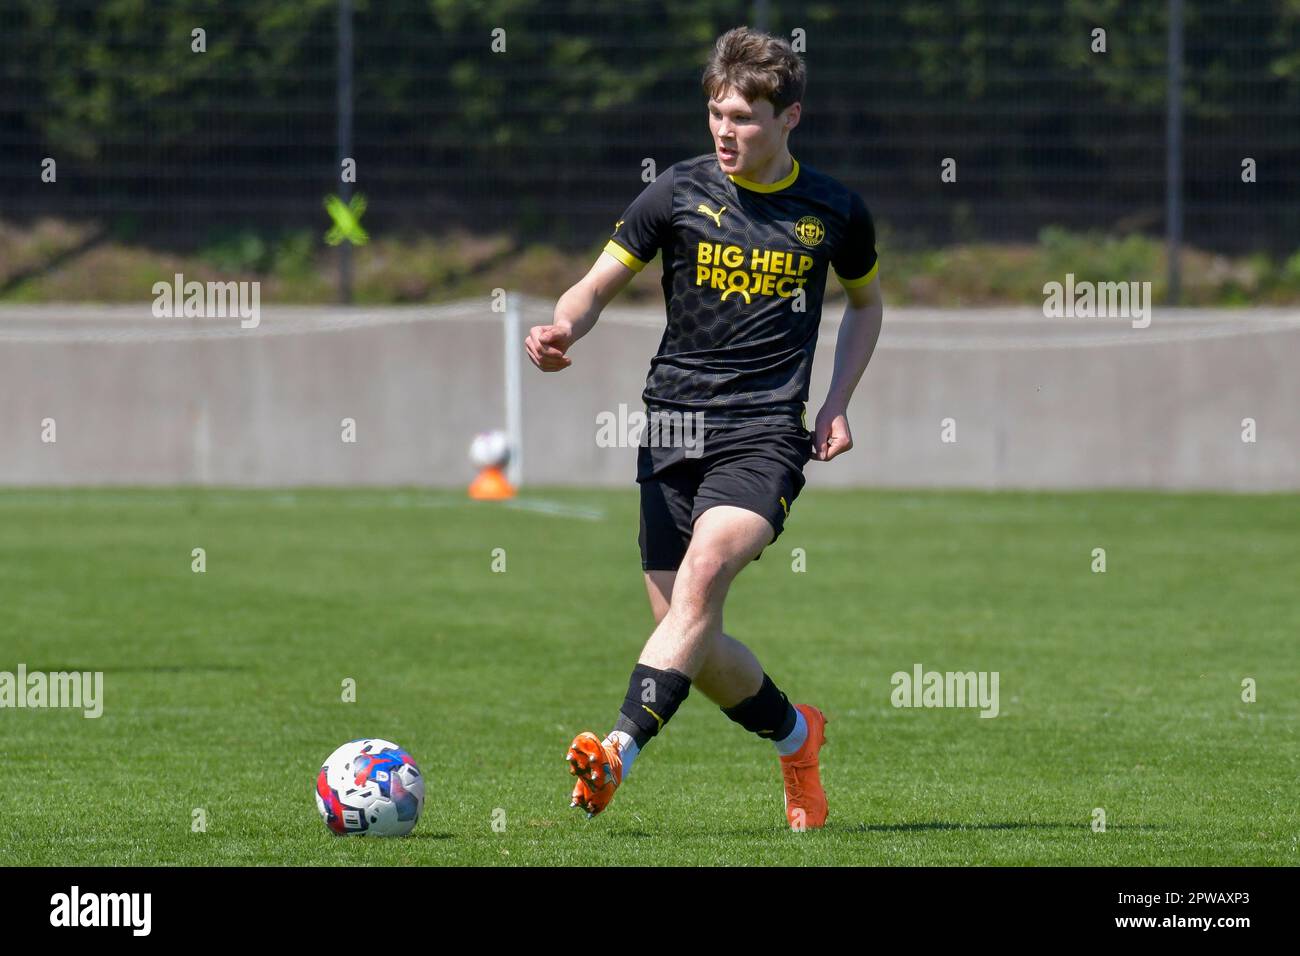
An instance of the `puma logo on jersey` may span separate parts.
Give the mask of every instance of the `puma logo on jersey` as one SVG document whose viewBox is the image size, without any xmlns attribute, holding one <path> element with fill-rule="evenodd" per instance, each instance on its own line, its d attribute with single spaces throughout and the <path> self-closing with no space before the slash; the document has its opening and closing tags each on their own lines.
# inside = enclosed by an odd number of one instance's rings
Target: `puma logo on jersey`
<svg viewBox="0 0 1300 956">
<path fill-rule="evenodd" d="M 615 224 L 614 231 L 616 234 L 619 228 L 626 220 L 618 220 Z"/>
<path fill-rule="evenodd" d="M 723 206 L 716 213 L 709 209 L 706 204 L 700 203 L 697 207 L 696 211 L 704 214 L 712 218 L 716 225 L 720 227 L 720 217 L 727 207 Z"/>
</svg>

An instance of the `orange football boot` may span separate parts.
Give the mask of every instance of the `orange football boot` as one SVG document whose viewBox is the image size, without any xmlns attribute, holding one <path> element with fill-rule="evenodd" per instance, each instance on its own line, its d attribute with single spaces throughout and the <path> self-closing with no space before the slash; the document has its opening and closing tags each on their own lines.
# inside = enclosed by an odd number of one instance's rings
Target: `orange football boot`
<svg viewBox="0 0 1300 956">
<path fill-rule="evenodd" d="M 783 779 L 786 817 L 793 831 L 824 827 L 828 812 L 828 804 L 819 776 L 819 751 L 826 741 L 824 730 L 827 719 L 821 711 L 812 705 L 801 704 L 795 706 L 804 716 L 808 727 L 807 737 L 801 748 L 793 754 L 780 757 Z"/>
<path fill-rule="evenodd" d="M 609 803 L 622 778 L 622 765 L 619 745 L 616 740 L 605 744 L 591 732 L 583 732 L 574 739 L 566 755 L 571 774 L 578 778 L 572 794 L 571 806 L 586 810 L 588 819 L 601 812 Z"/>
</svg>

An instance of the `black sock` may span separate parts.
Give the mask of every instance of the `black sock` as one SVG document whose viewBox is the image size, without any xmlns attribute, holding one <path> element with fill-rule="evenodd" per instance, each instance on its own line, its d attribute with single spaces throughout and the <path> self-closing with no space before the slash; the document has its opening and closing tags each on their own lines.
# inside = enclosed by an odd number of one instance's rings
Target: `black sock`
<svg viewBox="0 0 1300 956">
<path fill-rule="evenodd" d="M 730 708 L 721 708 L 725 715 L 748 730 L 765 739 L 776 741 L 784 740 L 794 729 L 797 722 L 797 713 L 786 697 L 764 672 L 762 685 L 757 693 Z"/>
<path fill-rule="evenodd" d="M 629 733 L 640 749 L 666 725 L 688 694 L 691 682 L 689 677 L 674 669 L 661 670 L 638 663 L 632 673 L 627 694 L 614 730 Z"/>
</svg>

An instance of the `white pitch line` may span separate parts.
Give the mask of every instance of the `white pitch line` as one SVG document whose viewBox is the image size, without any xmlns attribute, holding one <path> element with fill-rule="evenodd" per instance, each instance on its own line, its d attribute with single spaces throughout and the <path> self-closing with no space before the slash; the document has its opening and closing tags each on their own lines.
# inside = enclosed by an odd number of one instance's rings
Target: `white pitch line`
<svg viewBox="0 0 1300 956">
<path fill-rule="evenodd" d="M 506 507 L 516 510 L 524 510 L 552 516 L 577 518 L 581 520 L 596 521 L 604 520 L 605 514 L 603 510 L 590 508 L 541 499 L 515 498 L 505 502 Z"/>
<path fill-rule="evenodd" d="M 19 507 L 74 507 L 89 506 L 189 508 L 194 506 L 214 508 L 286 507 L 399 508 L 457 508 L 478 505 L 473 499 L 450 492 L 446 494 L 376 493 L 342 493 L 338 499 L 320 499 L 316 495 L 300 496 L 292 492 L 253 489 L 234 494 L 197 488 L 190 492 L 181 490 L 131 494 L 96 489 L 23 492 L 0 489 L 0 509 Z M 604 510 L 550 500 L 524 497 L 504 501 L 504 507 L 555 517 L 574 518 L 587 521 L 603 521 L 606 516 Z"/>
</svg>

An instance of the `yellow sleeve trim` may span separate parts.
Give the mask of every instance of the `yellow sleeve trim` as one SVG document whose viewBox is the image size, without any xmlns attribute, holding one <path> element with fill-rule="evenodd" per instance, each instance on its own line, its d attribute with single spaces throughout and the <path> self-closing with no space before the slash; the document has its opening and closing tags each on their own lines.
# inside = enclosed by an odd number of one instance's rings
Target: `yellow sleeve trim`
<svg viewBox="0 0 1300 956">
<path fill-rule="evenodd" d="M 620 245 L 611 239 L 607 243 L 603 251 L 610 255 L 635 272 L 641 271 L 648 263 L 633 255 Z"/>
<path fill-rule="evenodd" d="M 874 263 L 870 271 L 862 277 L 854 279 L 846 279 L 837 275 L 838 278 L 844 288 L 856 288 L 867 284 L 873 280 L 877 275 L 879 263 L 879 259 Z"/>
</svg>

